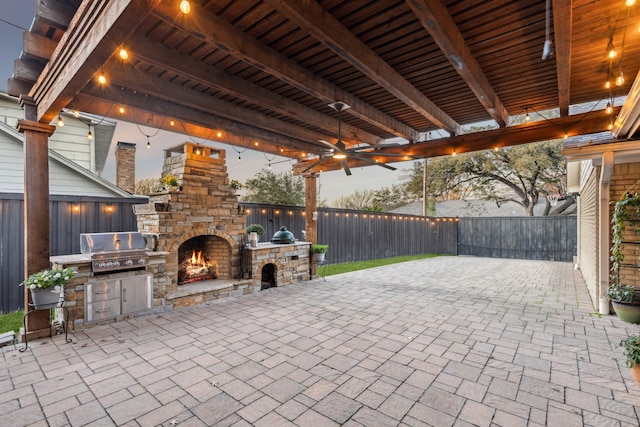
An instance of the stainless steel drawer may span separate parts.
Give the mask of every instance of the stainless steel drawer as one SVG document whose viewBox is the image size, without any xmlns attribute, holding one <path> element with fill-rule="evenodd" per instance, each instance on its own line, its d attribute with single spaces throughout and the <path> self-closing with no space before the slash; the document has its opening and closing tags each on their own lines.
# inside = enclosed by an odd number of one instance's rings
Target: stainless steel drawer
<svg viewBox="0 0 640 427">
<path fill-rule="evenodd" d="M 120 298 L 93 303 L 87 304 L 86 316 L 88 322 L 114 317 L 120 315 Z"/>
<path fill-rule="evenodd" d="M 87 304 L 116 298 L 120 299 L 121 295 L 121 285 L 119 279 L 111 279 L 87 283 L 86 288 L 86 300 Z"/>
</svg>

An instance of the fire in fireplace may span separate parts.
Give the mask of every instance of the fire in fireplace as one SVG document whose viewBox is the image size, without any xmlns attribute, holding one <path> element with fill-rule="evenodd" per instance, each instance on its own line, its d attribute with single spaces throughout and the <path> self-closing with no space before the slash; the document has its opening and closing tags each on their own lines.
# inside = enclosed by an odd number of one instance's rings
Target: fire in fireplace
<svg viewBox="0 0 640 427">
<path fill-rule="evenodd" d="M 186 258 L 179 266 L 179 282 L 185 284 L 205 280 L 217 279 L 217 265 L 213 262 L 209 261 L 202 253 L 202 251 L 193 250 L 191 257 Z"/>
</svg>

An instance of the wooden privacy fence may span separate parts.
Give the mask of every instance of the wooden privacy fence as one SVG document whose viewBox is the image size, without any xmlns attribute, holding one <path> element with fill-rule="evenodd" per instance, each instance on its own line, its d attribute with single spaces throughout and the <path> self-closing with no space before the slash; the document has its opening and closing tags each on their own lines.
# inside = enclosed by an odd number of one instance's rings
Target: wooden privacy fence
<svg viewBox="0 0 640 427">
<path fill-rule="evenodd" d="M 110 198 L 59 196 L 50 196 L 50 255 L 66 255 L 80 252 L 80 233 L 99 232 L 136 231 L 137 227 L 132 205 L 138 203 L 146 203 L 146 198 Z M 0 312 L 12 311 L 23 307 L 23 288 L 17 285 L 24 279 L 24 207 L 22 194 L 0 194 Z"/>
<path fill-rule="evenodd" d="M 503 217 L 481 218 L 461 218 L 458 224 L 458 254 L 487 257 L 541 260 L 564 261 L 571 262 L 577 250 L 577 216 L 552 216 L 550 217 Z"/>
<path fill-rule="evenodd" d="M 318 243 L 329 244 L 329 250 L 326 257 L 328 263 L 350 262 L 415 254 L 430 253 L 456 254 L 457 230 L 457 218 L 431 218 L 409 215 L 327 208 L 318 208 L 317 213 Z M 241 203 L 247 215 L 247 224 L 255 223 L 260 224 L 265 228 L 265 235 L 260 241 L 269 241 L 279 226 L 285 226 L 299 240 L 303 239 L 302 231 L 305 227 L 305 211 L 303 207 Z"/>
</svg>

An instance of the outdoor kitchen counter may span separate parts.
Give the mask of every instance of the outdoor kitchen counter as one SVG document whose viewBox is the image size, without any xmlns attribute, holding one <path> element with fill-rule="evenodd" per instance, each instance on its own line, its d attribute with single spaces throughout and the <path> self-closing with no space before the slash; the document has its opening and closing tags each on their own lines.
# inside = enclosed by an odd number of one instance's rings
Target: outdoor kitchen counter
<svg viewBox="0 0 640 427">
<path fill-rule="evenodd" d="M 102 280 L 123 279 L 136 276 L 151 275 L 152 291 L 151 310 L 164 305 L 164 299 L 166 292 L 166 288 L 170 283 L 170 279 L 166 276 L 164 267 L 166 263 L 167 252 L 147 252 L 149 259 L 149 264 L 144 268 L 133 270 L 108 272 L 96 274 L 92 269 L 92 261 L 86 254 L 78 254 L 64 255 L 49 257 L 53 269 L 59 269 L 71 267 L 77 270 L 77 274 L 64 289 L 65 299 L 65 305 L 69 310 L 69 316 L 68 323 L 72 330 L 89 326 L 86 312 L 87 308 L 86 299 L 87 284 L 98 279 Z M 120 320 L 132 315 L 119 315 L 107 320 L 109 321 Z"/>
</svg>

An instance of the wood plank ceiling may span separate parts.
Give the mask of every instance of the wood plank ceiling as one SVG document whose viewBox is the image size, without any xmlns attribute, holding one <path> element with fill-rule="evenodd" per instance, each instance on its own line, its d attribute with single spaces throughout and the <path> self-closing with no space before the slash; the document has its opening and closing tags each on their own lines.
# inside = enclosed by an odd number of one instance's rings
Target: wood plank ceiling
<svg viewBox="0 0 640 427">
<path fill-rule="evenodd" d="M 49 123 L 66 107 L 298 159 L 297 173 L 311 165 L 308 155 L 327 155 L 327 146 L 318 140 L 337 143 L 338 115 L 327 104 L 340 100 L 351 106 L 342 116 L 342 137 L 347 147 L 381 144 L 388 138 L 401 137 L 401 146 L 374 148 L 377 162 L 400 161 L 399 154 L 423 157 L 516 144 L 605 130 L 612 119 L 603 110 L 569 116 L 569 106 L 627 95 L 640 66 L 640 5 L 627 7 L 624 0 L 553 0 L 549 16 L 543 0 L 190 0 L 190 14 L 180 12 L 180 0 L 38 0 L 35 19 L 8 85 L 11 95 L 29 94 L 38 103 L 38 120 Z M 515 117 L 558 108 L 561 117 L 512 126 Z M 489 121 L 499 129 L 464 135 L 461 126 Z M 554 54 L 548 60 L 541 59 L 548 21 Z M 623 71 L 625 83 L 607 90 L 603 83 Z M 343 163 L 329 159 L 321 164 L 323 170 L 339 169 Z M 611 61 L 606 57 L 610 40 L 619 54 Z M 366 165 L 362 159 L 347 158 L 349 165 Z M 120 47 L 129 51 L 127 61 L 118 56 Z M 428 141 L 430 132 L 449 137 Z M 107 77 L 105 86 L 96 82 L 99 73 Z"/>
</svg>

